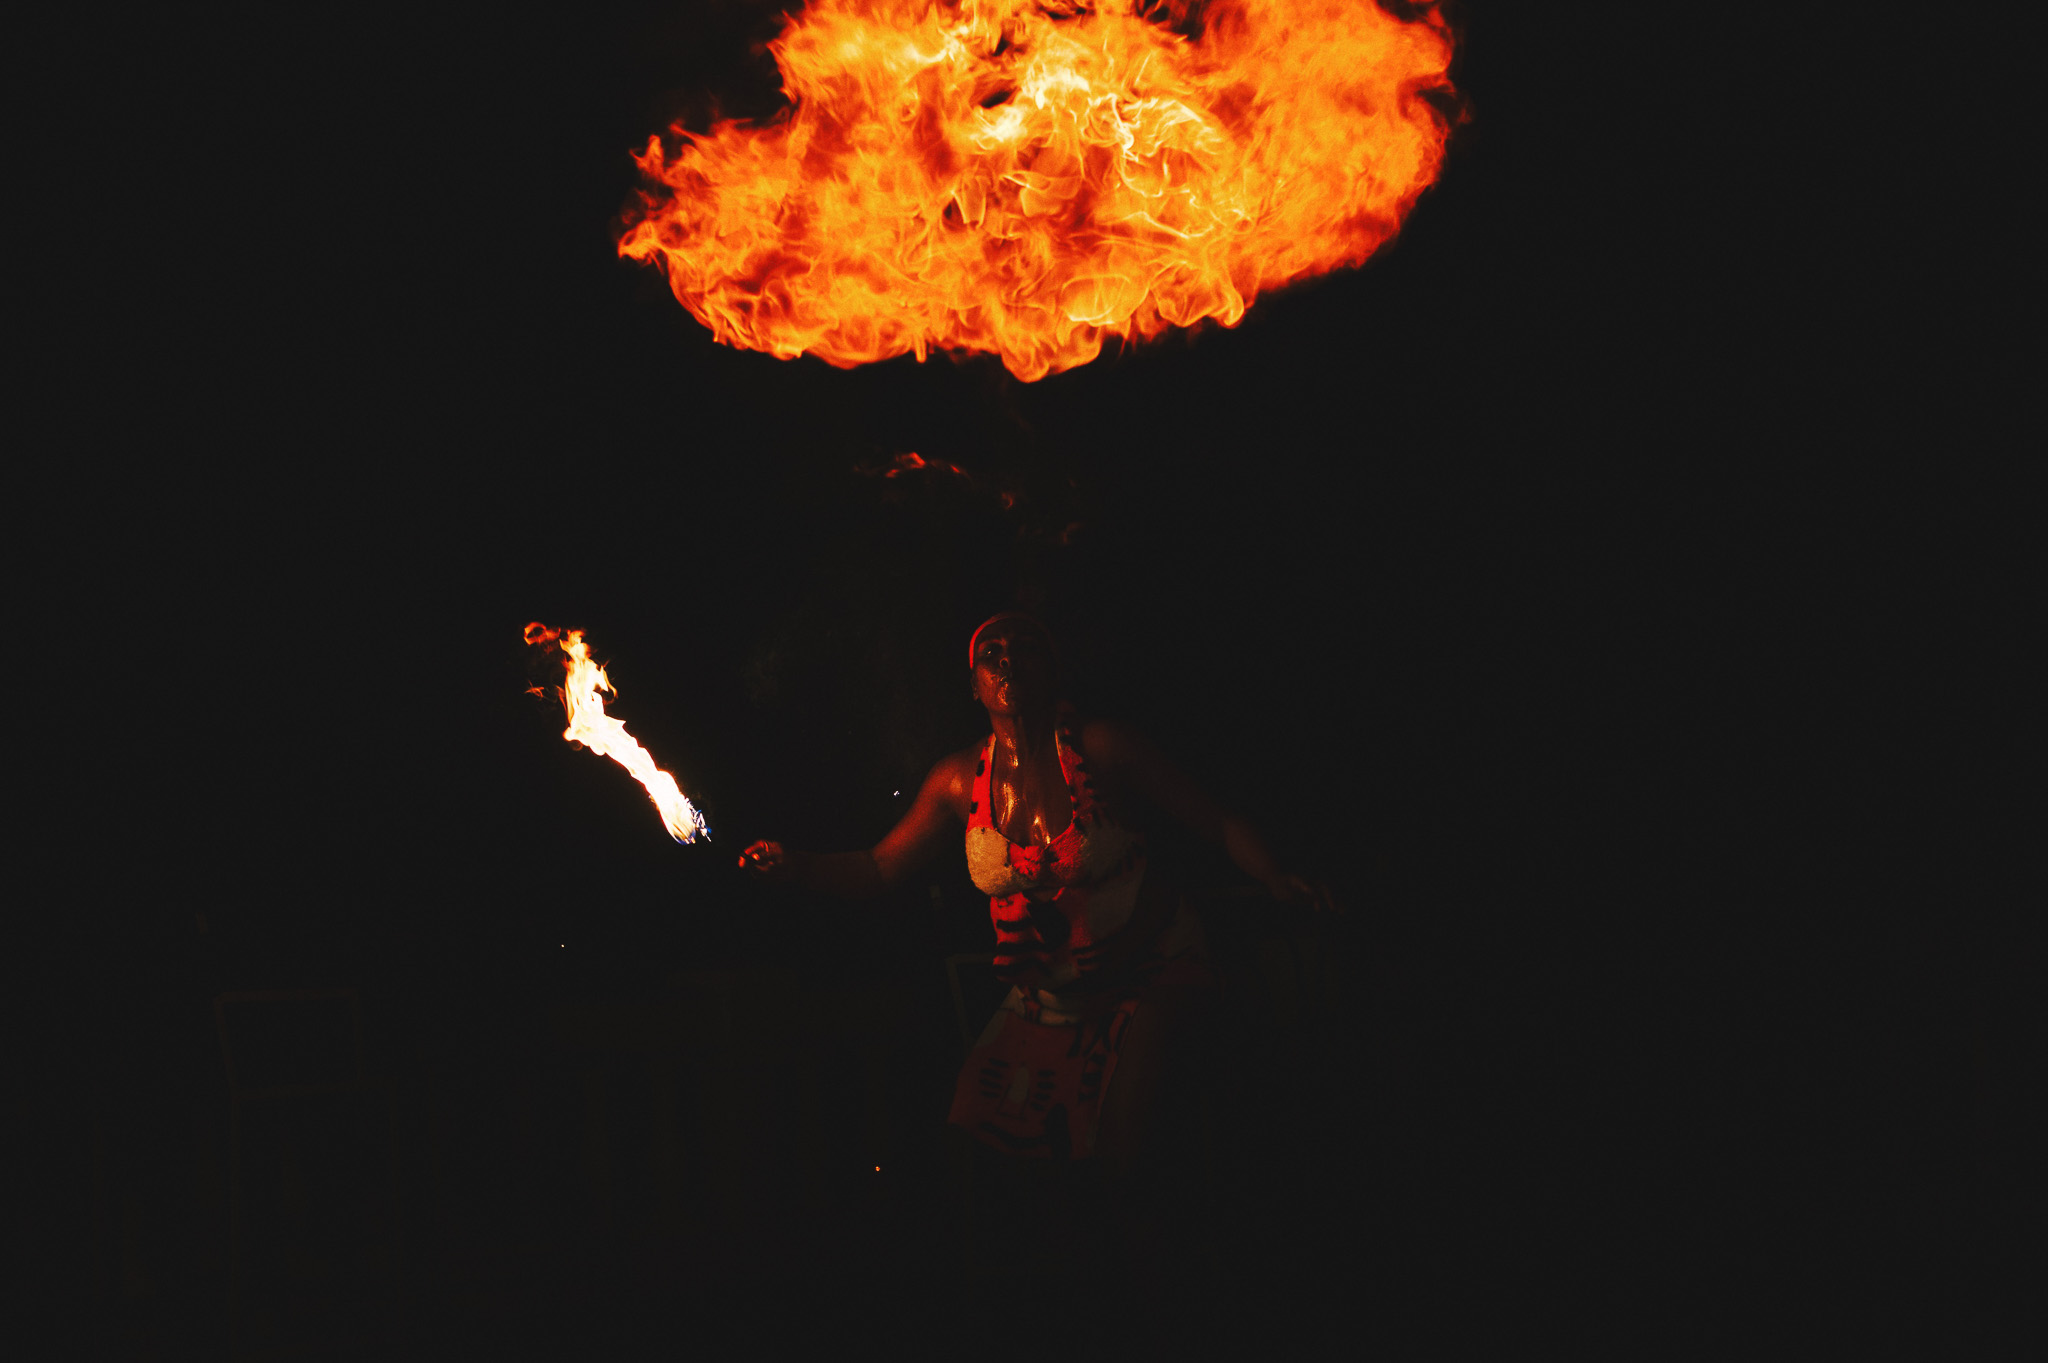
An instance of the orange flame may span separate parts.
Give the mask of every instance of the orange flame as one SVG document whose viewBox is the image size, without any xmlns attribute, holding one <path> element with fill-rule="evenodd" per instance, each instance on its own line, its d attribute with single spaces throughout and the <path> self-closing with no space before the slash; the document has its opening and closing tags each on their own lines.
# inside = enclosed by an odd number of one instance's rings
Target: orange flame
<svg viewBox="0 0 2048 1363">
<path fill-rule="evenodd" d="M 673 839 L 686 844 L 709 834 L 701 815 L 682 793 L 672 775 L 656 767 L 650 755 L 626 731 L 622 722 L 605 714 L 598 692 L 617 694 L 604 669 L 591 660 L 580 630 L 559 631 L 536 622 L 528 624 L 523 634 L 527 644 L 559 647 L 566 672 L 561 694 L 569 722 L 564 738 L 623 765 L 645 788 Z"/>
<path fill-rule="evenodd" d="M 791 106 L 763 127 L 722 120 L 703 136 L 673 129 L 684 143 L 671 158 L 654 137 L 636 160 L 647 184 L 618 246 L 621 256 L 663 266 L 675 297 L 724 344 L 790 358 L 809 352 L 840 368 L 934 350 L 993 353 L 1026 382 L 1095 359 L 1106 338 L 1141 339 L 1210 319 L 1234 327 L 1261 291 L 1363 261 L 1390 237 L 1438 170 L 1449 125 L 1428 97 L 1449 90 L 1450 36 L 1432 8 L 1405 22 L 1366 0 L 1216 0 L 1200 9 L 1201 35 L 1191 39 L 1149 16 L 1140 0 L 816 0 L 771 43 Z"/>
</svg>

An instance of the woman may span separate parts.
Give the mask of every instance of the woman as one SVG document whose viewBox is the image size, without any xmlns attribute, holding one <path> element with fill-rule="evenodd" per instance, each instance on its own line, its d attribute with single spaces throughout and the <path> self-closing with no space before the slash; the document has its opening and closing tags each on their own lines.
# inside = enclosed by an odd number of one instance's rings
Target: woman
<svg viewBox="0 0 2048 1363">
<path fill-rule="evenodd" d="M 1062 1164 L 1102 1157 L 1118 1187 L 1130 1192 L 1147 1172 L 1165 1170 L 1185 1123 L 1174 1101 L 1186 1094 L 1173 1061 L 1200 1030 L 1215 987 L 1201 924 L 1165 868 L 1150 862 L 1138 826 L 1143 805 L 1178 819 L 1225 850 L 1236 865 L 1284 901 L 1332 909 L 1327 891 L 1281 869 L 1251 826 L 1217 807 L 1166 759 L 1126 727 L 1100 720 L 1076 726 L 1059 696 L 1057 646 L 1042 623 L 1018 611 L 984 621 L 969 640 L 972 689 L 989 716 L 991 736 L 936 763 L 901 822 L 871 850 L 816 856 L 764 841 L 749 845 L 739 861 L 768 879 L 847 898 L 878 895 L 904 882 L 964 828 L 969 873 L 990 900 L 997 941 L 996 972 L 1012 988 L 974 1046 L 957 1082 L 949 1125 L 1004 1155 Z M 1125 1205 L 1157 1203 L 1155 1188 Z"/>
</svg>

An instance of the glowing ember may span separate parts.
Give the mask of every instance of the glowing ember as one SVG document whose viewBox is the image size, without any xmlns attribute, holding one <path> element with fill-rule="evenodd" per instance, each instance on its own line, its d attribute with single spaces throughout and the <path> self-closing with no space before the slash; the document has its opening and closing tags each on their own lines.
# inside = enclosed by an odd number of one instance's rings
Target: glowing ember
<svg viewBox="0 0 2048 1363">
<path fill-rule="evenodd" d="M 966 472 L 955 464 L 942 461 L 928 460 L 914 451 L 897 455 L 886 467 L 880 470 L 882 478 L 892 479 L 907 473 L 928 469 L 940 469 L 964 477 Z"/>
<path fill-rule="evenodd" d="M 525 627 L 524 636 L 526 644 L 559 650 L 566 673 L 560 691 L 569 722 L 564 738 L 622 764 L 646 789 L 670 834 L 679 842 L 689 843 L 709 834 L 701 815 L 682 793 L 671 775 L 656 767 L 649 754 L 627 732 L 620 721 L 605 714 L 598 692 L 617 694 L 604 669 L 591 660 L 580 630 L 559 631 L 535 622 Z"/>
<path fill-rule="evenodd" d="M 622 256 L 663 266 L 675 296 L 725 344 L 790 358 L 807 352 L 841 368 L 934 349 L 993 353 L 1027 382 L 1096 358 L 1106 338 L 1141 339 L 1210 319 L 1233 327 L 1262 290 L 1363 261 L 1392 235 L 1440 165 L 1448 124 L 1428 96 L 1447 91 L 1451 40 L 1432 8 L 1407 22 L 1359 0 L 816 0 L 771 44 L 792 106 L 763 127 L 726 120 L 667 154 L 656 137 L 637 160 L 647 184 L 618 247 Z M 1168 25 L 1198 16 L 1196 38 Z"/>
</svg>

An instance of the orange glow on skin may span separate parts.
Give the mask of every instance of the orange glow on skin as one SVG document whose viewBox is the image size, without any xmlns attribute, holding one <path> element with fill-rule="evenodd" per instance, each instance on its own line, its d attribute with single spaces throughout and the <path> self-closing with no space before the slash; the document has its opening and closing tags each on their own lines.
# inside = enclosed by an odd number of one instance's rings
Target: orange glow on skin
<svg viewBox="0 0 2048 1363">
<path fill-rule="evenodd" d="M 1094 360 L 1109 337 L 1129 342 L 1210 320 L 1234 327 L 1261 291 L 1362 262 L 1391 237 L 1440 166 L 1448 125 L 1425 96 L 1446 90 L 1452 42 L 1435 11 L 1404 23 L 1368 0 L 1214 0 L 1194 41 L 1138 13 L 1133 0 L 1061 5 L 1034 0 L 816 0 L 771 44 L 791 107 L 763 126 L 723 120 L 668 155 L 656 137 L 636 159 L 645 183 L 617 249 L 622 256 L 663 268 L 675 297 L 724 344 L 787 358 L 809 353 L 841 368 L 930 351 L 992 353 L 1026 382 Z"/>
</svg>

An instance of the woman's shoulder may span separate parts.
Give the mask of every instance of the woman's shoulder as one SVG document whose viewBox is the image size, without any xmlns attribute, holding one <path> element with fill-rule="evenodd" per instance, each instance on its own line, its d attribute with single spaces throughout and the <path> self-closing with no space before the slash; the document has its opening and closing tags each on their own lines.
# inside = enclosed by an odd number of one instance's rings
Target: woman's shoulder
<svg viewBox="0 0 2048 1363">
<path fill-rule="evenodd" d="M 933 766 L 927 778 L 927 783 L 936 783 L 949 793 L 959 793 L 963 800 L 967 798 L 983 757 L 986 739 L 942 756 Z"/>
</svg>

